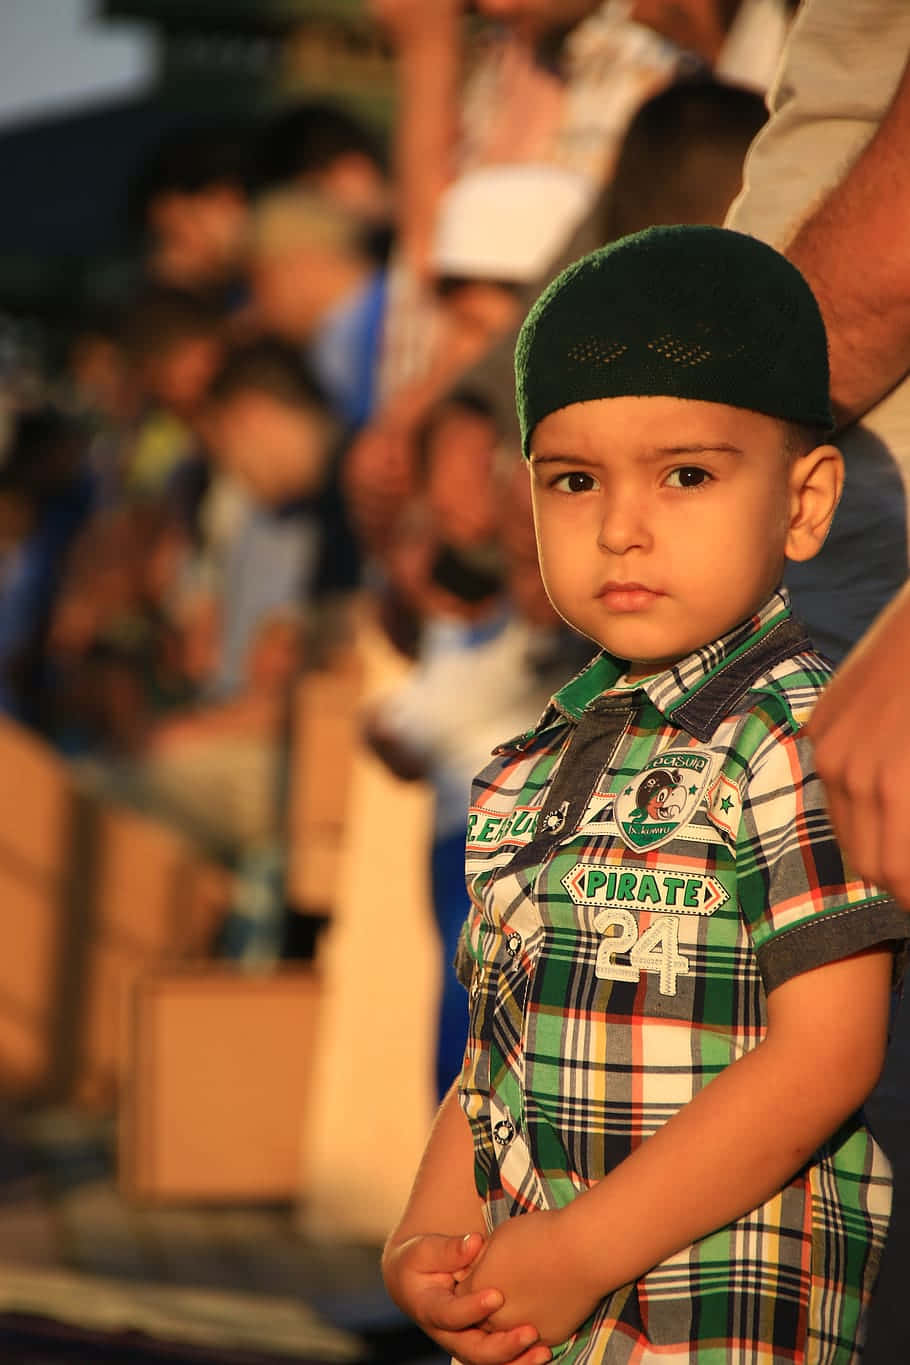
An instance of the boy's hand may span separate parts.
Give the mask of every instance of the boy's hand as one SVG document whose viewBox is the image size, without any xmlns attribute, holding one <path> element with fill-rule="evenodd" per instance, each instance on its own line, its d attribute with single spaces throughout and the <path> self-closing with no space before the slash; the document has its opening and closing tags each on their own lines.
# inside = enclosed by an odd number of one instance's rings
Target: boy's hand
<svg viewBox="0 0 910 1365">
<path fill-rule="evenodd" d="M 474 1300 L 492 1285 L 501 1291 L 502 1307 L 491 1311 L 485 1322 L 486 1330 L 508 1331 L 527 1321 L 533 1321 L 543 1342 L 555 1345 L 568 1339 L 593 1312 L 603 1296 L 592 1277 L 586 1276 L 573 1257 L 571 1240 L 566 1234 L 562 1211 L 540 1211 L 509 1219 L 497 1228 L 466 1276 L 456 1287 L 456 1297 L 467 1296 Z"/>
<path fill-rule="evenodd" d="M 503 1305 L 503 1295 L 488 1282 L 475 1293 L 458 1287 L 485 1244 L 479 1233 L 466 1236 L 423 1235 L 411 1238 L 385 1254 L 382 1266 L 390 1296 L 429 1336 L 464 1365 L 541 1365 L 550 1360 L 550 1350 L 539 1341 L 539 1333 L 526 1317 L 522 1322 L 513 1318 L 508 1329 L 498 1330 L 488 1322 L 489 1315 Z"/>
</svg>

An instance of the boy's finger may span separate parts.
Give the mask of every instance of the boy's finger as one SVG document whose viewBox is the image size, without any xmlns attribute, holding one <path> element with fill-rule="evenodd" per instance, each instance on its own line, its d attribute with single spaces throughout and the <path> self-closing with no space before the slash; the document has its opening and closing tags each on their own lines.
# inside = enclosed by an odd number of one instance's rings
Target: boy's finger
<svg viewBox="0 0 910 1365">
<path fill-rule="evenodd" d="M 458 1239 L 459 1245 L 459 1254 L 462 1258 L 462 1262 L 455 1276 L 457 1281 L 461 1281 L 474 1271 L 477 1258 L 487 1245 L 486 1238 L 479 1233 L 469 1233 Z"/>
<path fill-rule="evenodd" d="M 546 1365 L 553 1357 L 549 1347 L 541 1343 L 536 1343 L 533 1347 L 511 1361 L 511 1365 Z"/>
<path fill-rule="evenodd" d="M 413 1268 L 424 1273 L 446 1273 L 452 1275 L 459 1270 L 465 1269 L 475 1258 L 484 1245 L 484 1238 L 480 1233 L 461 1236 L 419 1236 L 400 1247 L 400 1253 L 406 1253 Z"/>
<path fill-rule="evenodd" d="M 485 1357 L 482 1365 L 543 1365 L 551 1360 L 551 1350 L 537 1338 L 536 1330 L 527 1326 L 506 1331 L 487 1334 L 487 1349 L 494 1353 Z M 533 1335 L 533 1341 L 528 1346 L 528 1338 Z"/>
<path fill-rule="evenodd" d="M 458 1245 L 458 1255 L 462 1258 L 459 1265 L 466 1266 L 473 1262 L 485 1244 L 485 1238 L 479 1233 L 469 1233 L 457 1239 Z"/>
<path fill-rule="evenodd" d="M 482 1235 L 478 1233 L 470 1233 L 461 1237 L 457 1236 L 434 1239 L 431 1247 L 433 1254 L 439 1258 L 439 1262 L 430 1268 L 453 1272 L 466 1269 L 476 1258 L 485 1243 Z"/>
<path fill-rule="evenodd" d="M 548 1347 L 538 1341 L 534 1327 L 525 1326 L 491 1334 L 480 1331 L 467 1331 L 445 1338 L 448 1334 L 441 1334 L 438 1339 L 445 1349 L 450 1351 L 464 1365 L 543 1365 L 551 1359 L 551 1353 Z"/>
<path fill-rule="evenodd" d="M 503 1295 L 495 1289 L 487 1289 L 459 1297 L 453 1296 L 450 1291 L 440 1292 L 430 1312 L 431 1321 L 436 1328 L 446 1331 L 459 1331 L 475 1326 L 501 1307 L 503 1303 Z"/>
</svg>

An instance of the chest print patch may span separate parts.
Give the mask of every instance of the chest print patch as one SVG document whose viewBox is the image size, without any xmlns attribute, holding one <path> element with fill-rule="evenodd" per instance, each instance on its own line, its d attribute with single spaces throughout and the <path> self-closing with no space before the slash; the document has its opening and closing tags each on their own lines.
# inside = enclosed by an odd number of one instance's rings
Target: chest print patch
<svg viewBox="0 0 910 1365">
<path fill-rule="evenodd" d="M 678 978 L 689 973 L 689 960 L 679 952 L 681 916 L 709 916 L 729 900 L 729 894 L 718 877 L 711 874 L 655 865 L 647 868 L 616 868 L 578 862 L 561 880 L 574 905 L 600 907 L 592 920 L 594 928 L 603 937 L 596 955 L 594 970 L 597 978 L 636 983 L 642 971 L 655 974 L 660 994 L 676 995 Z M 650 921 L 642 930 L 636 914 L 640 911 L 649 911 Z M 619 955 L 628 955 L 628 963 L 617 961 Z"/>
<path fill-rule="evenodd" d="M 667 842 L 692 819 L 712 778 L 716 755 L 695 749 L 669 751 L 654 758 L 647 768 L 629 778 L 615 797 L 614 812 L 616 823 L 621 837 L 628 847 L 639 850 L 656 847 Z"/>
<path fill-rule="evenodd" d="M 742 811 L 742 802 L 739 790 L 735 783 L 722 773 L 707 795 L 706 801 L 708 817 L 716 826 L 735 839 Z"/>
<path fill-rule="evenodd" d="M 729 900 L 729 894 L 718 876 L 674 867 L 654 866 L 643 868 L 609 867 L 594 863 L 577 863 L 561 880 L 573 903 L 580 906 L 592 906 L 702 916 L 711 915 Z"/>
<path fill-rule="evenodd" d="M 532 839 L 536 827 L 537 810 L 519 806 L 506 815 L 497 815 L 481 809 L 471 808 L 467 820 L 467 849 L 472 850 L 484 850 L 493 848 L 503 843 L 526 844 Z"/>
</svg>

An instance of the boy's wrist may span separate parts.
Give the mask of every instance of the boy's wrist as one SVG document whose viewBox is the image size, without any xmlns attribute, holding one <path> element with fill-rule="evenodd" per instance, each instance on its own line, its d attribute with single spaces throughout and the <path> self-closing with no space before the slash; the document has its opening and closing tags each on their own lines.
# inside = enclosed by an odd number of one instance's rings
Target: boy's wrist
<svg viewBox="0 0 910 1365">
<path fill-rule="evenodd" d="M 593 1191 L 589 1190 L 558 1211 L 553 1224 L 552 1234 L 556 1244 L 555 1248 L 567 1276 L 594 1301 L 603 1299 L 623 1282 L 614 1272 L 616 1257 L 611 1251 L 615 1244 L 614 1236 L 606 1225 L 597 1201 L 591 1198 Z"/>
</svg>

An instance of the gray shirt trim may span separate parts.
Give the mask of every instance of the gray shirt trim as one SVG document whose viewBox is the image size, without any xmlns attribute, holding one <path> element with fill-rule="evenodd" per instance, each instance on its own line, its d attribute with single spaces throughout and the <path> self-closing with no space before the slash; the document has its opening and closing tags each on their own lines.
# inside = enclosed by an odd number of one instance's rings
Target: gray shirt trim
<svg viewBox="0 0 910 1365">
<path fill-rule="evenodd" d="M 891 898 L 859 903 L 815 918 L 784 931 L 757 950 L 758 963 L 766 994 L 805 971 L 854 955 L 867 949 L 888 944 L 897 949 L 895 959 L 895 977 L 899 980 L 902 975 L 907 951 L 908 916 Z"/>
</svg>

